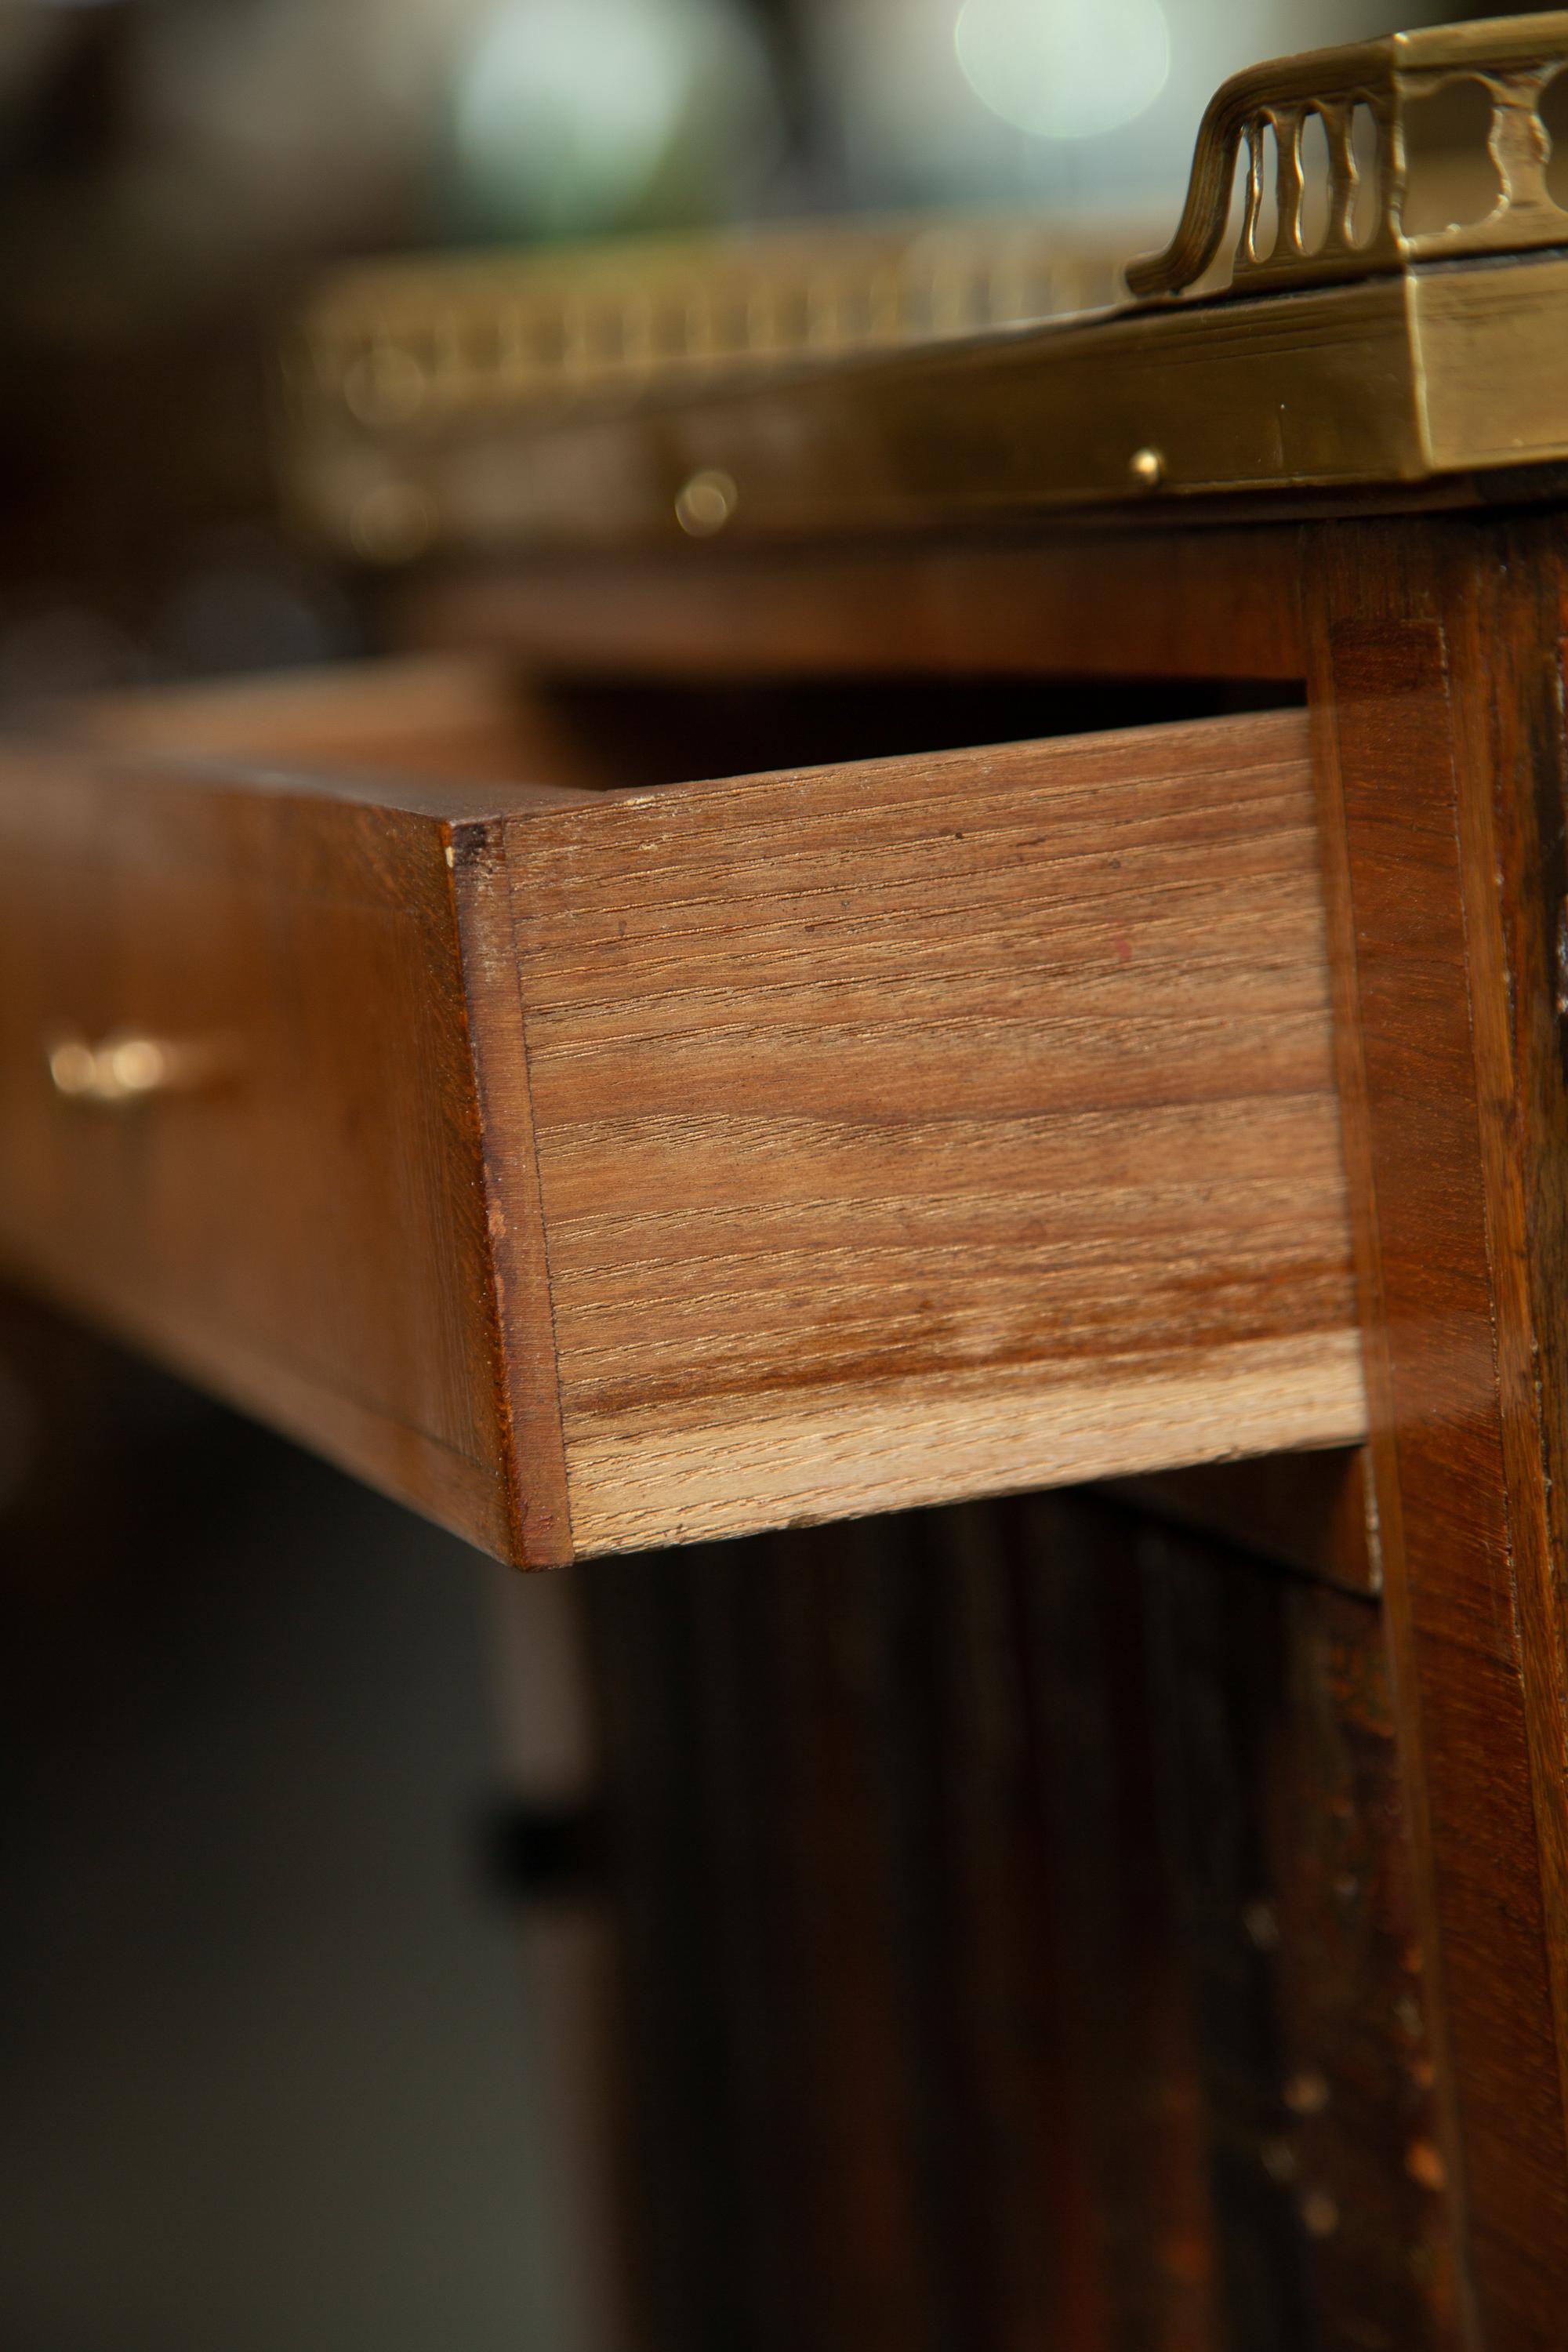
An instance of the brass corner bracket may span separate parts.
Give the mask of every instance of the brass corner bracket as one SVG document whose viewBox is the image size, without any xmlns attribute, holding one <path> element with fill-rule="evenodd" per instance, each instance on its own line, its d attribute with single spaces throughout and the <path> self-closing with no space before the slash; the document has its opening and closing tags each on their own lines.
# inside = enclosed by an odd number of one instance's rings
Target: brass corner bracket
<svg viewBox="0 0 1568 2352">
<path fill-rule="evenodd" d="M 1219 253 L 1228 226 L 1237 157 L 1246 145 L 1243 216 L 1231 279 L 1237 292 L 1340 282 L 1419 262 L 1568 245 L 1568 214 L 1551 194 L 1545 174 L 1552 147 L 1540 113 L 1546 88 L 1568 64 L 1568 11 L 1429 28 L 1258 66 L 1226 81 L 1209 103 L 1200 126 L 1185 205 L 1174 237 L 1162 253 L 1132 262 L 1124 275 L 1137 298 L 1178 294 L 1201 278 Z M 1485 218 L 1471 225 L 1411 235 L 1403 225 L 1409 181 L 1405 130 L 1409 106 L 1458 81 L 1477 82 L 1489 94 L 1493 114 L 1487 144 L 1500 183 L 1498 203 Z M 1327 135 L 1327 220 L 1321 240 L 1310 250 L 1304 237 L 1303 133 L 1315 114 Z M 1356 110 L 1364 108 L 1375 128 L 1374 202 L 1369 233 L 1358 243 L 1353 225 L 1361 178 L 1353 137 Z M 1263 250 L 1267 149 L 1277 142 L 1277 230 Z"/>
</svg>

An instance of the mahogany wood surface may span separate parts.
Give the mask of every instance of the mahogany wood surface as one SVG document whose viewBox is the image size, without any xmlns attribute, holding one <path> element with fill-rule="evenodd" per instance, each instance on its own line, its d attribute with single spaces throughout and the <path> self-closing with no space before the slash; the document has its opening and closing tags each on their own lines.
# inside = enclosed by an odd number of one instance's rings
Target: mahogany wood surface
<svg viewBox="0 0 1568 2352">
<path fill-rule="evenodd" d="M 686 546 L 667 556 L 544 561 L 490 572 L 470 566 L 423 580 L 399 598 L 400 627 L 416 644 L 510 650 L 540 673 L 685 677 L 975 674 L 1299 679 L 1305 668 L 1297 529 L 1281 524 L 1191 530 L 1032 533 L 1026 541 L 802 548 L 749 556 L 715 544 Z"/>
<path fill-rule="evenodd" d="M 613 1895 L 623 1919 L 650 2332 L 658 2352 L 792 2352 L 805 2343 L 931 2352 L 1450 2352 L 1455 2253 L 1434 2142 L 1431 2060 L 1394 1734 L 1377 1605 L 1088 1492 L 1014 1499 L 590 1566 L 582 1578 L 605 1728 Z"/>
<path fill-rule="evenodd" d="M 376 757 L 394 724 L 444 754 L 426 781 L 365 771 L 342 712 L 318 685 L 197 696 L 205 711 L 111 710 L 95 725 L 140 747 L 116 763 L 95 740 L 10 755 L 0 785 L 8 942 L 0 1227 L 11 1264 L 490 1548 L 531 1563 L 1023 1486 L 1358 1438 L 1363 1425 L 1304 719 L 1290 711 L 632 793 L 451 780 L 481 719 L 491 749 L 502 714 L 427 669 L 348 683 Z M 206 1088 L 110 1112 L 54 1097 L 43 1049 L 63 1029 L 96 1039 L 123 1029 L 224 1042 L 234 1066 Z M 205 721 L 247 766 L 221 769 L 192 753 Z M 524 714 L 516 761 L 543 775 Z M 262 757 L 270 711 L 283 765 Z"/>
<path fill-rule="evenodd" d="M 500 1340 L 466 986 L 483 992 L 483 941 L 464 959 L 447 848 L 463 841 L 463 897 L 472 906 L 473 822 L 352 795 L 112 763 L 90 752 L 12 749 L 0 762 L 0 934 L 5 941 L 5 986 L 0 992 L 0 1241 L 12 1268 L 495 1551 L 519 1549 L 506 1356 Z M 52 1089 L 45 1048 L 62 1032 L 96 1041 L 122 1029 L 217 1048 L 218 1068 L 201 1088 L 117 1110 L 61 1100 Z"/>
<path fill-rule="evenodd" d="M 1400 1725 L 1411 1789 L 1447 2120 L 1445 2156 L 1464 2220 L 1472 2294 L 1468 2339 L 1496 2352 L 1561 2345 L 1568 2305 L 1568 2160 L 1562 2070 L 1568 2047 L 1568 1745 L 1562 1603 L 1568 1336 L 1567 1111 L 1556 947 L 1564 886 L 1561 524 L 1545 520 L 1337 526 L 1312 547 L 1310 592 L 1324 845 L 1337 992 L 1341 1082 L 1352 1191 L 1372 1430 L 1370 1456 Z"/>
</svg>

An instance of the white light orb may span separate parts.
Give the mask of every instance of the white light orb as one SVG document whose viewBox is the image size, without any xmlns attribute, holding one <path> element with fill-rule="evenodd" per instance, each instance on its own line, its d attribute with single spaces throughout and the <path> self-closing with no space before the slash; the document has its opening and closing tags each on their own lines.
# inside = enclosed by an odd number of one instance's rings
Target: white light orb
<svg viewBox="0 0 1568 2352">
<path fill-rule="evenodd" d="M 690 186 L 687 203 L 699 215 L 774 156 L 777 128 L 764 59 L 744 20 L 716 0 L 503 0 L 461 61 L 457 95 L 458 149 L 468 188 L 495 224 L 545 235 L 603 229 L 636 218 L 642 205 L 671 175 Z"/>
<path fill-rule="evenodd" d="M 995 116 L 1038 139 L 1088 140 L 1119 129 L 1141 116 L 1160 94 L 1170 76 L 1170 30 L 1162 0 L 964 0 L 953 33 L 962 72 L 977 97 Z"/>
</svg>

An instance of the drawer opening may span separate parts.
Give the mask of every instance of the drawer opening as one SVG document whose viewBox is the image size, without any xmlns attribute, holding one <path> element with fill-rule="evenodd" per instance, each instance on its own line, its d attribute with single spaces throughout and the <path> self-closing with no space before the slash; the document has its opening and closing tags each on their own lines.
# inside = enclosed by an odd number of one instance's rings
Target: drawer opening
<svg viewBox="0 0 1568 2352">
<path fill-rule="evenodd" d="M 412 657 L 121 697 L 96 705 L 79 724 L 110 748 L 361 777 L 382 775 L 483 786 L 542 785 L 596 790 L 650 786 L 1113 730 L 1302 705 L 1300 690 L 1277 681 L 1024 680 L 1008 676 L 672 681 L 524 675 L 505 656 L 460 655 Z"/>
<path fill-rule="evenodd" d="M 542 782 L 638 787 L 1067 736 L 1303 705 L 1302 691 L 1277 682 L 1027 679 L 970 675 L 943 677 L 813 677 L 666 682 L 563 677 L 531 681 L 526 690 L 526 716 L 545 736 L 563 766 Z"/>
</svg>

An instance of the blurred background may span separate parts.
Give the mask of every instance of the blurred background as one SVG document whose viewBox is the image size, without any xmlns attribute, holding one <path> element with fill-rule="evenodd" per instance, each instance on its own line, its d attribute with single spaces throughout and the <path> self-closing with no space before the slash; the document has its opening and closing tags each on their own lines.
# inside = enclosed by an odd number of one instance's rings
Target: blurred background
<svg viewBox="0 0 1568 2352">
<path fill-rule="evenodd" d="M 517 1859 L 495 1823 L 572 1816 L 593 1776 L 557 1605 L 272 1439 L 14 1302 L 0 1313 L 0 1658 L 8 1932 L 0 1963 L 0 2343 L 7 2352 L 489 2352 L 504 2345 L 596 2352 L 626 2341 L 604 2155 L 545 2126 L 552 2066 L 587 2066 L 600 1948 L 565 1875 L 525 1934 L 515 1885 L 552 1884 L 549 1838 Z M 279 322 L 317 270 L 342 257 L 470 245 L 530 246 L 834 214 L 992 209 L 1173 222 L 1202 104 L 1225 75 L 1260 58 L 1390 29 L 1373 0 L 0 0 L 0 698 L 339 659 L 376 649 L 375 600 L 282 530 L 268 461 L 268 361 Z"/>
</svg>

